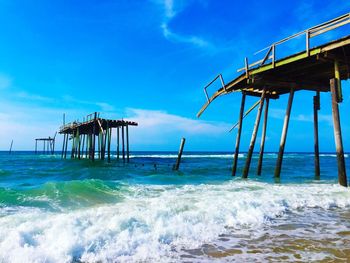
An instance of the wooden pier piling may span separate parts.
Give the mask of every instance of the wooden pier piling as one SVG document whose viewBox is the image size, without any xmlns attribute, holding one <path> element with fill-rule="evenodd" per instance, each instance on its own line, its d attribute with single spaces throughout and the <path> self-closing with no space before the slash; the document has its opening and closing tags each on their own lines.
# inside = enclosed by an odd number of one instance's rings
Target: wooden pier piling
<svg viewBox="0 0 350 263">
<path fill-rule="evenodd" d="M 261 96 L 259 108 L 258 109 L 256 118 L 254 126 L 250 143 L 249 148 L 247 155 L 245 166 L 243 171 L 242 178 L 247 178 L 248 176 L 249 171 L 252 157 L 256 139 L 260 121 L 261 117 L 262 110 L 264 103 L 266 91 L 264 89 Z"/>
<path fill-rule="evenodd" d="M 319 179 L 320 177 L 320 169 L 319 150 L 319 146 L 318 127 L 318 112 L 320 109 L 320 93 L 318 92 L 316 92 L 316 96 L 313 97 L 313 101 L 314 121 L 314 153 L 315 173 L 315 179 Z"/>
<path fill-rule="evenodd" d="M 242 129 L 243 119 L 244 110 L 246 94 L 243 91 L 242 93 L 241 104 L 240 109 L 238 127 L 238 129 L 236 137 L 236 141 L 234 157 L 233 162 L 232 172 L 232 176 L 234 176 L 236 175 L 237 165 L 239 153 L 240 142 Z"/>
<path fill-rule="evenodd" d="M 69 135 L 67 134 L 66 140 L 65 143 L 64 158 L 66 159 L 67 152 L 68 146 Z"/>
<path fill-rule="evenodd" d="M 129 162 L 129 132 L 128 125 L 126 125 L 126 147 L 127 159 L 128 164 Z"/>
<path fill-rule="evenodd" d="M 287 108 L 285 116 L 284 121 L 281 138 L 278 156 L 277 159 L 276 166 L 274 174 L 275 179 L 276 178 L 280 178 L 280 176 L 282 165 L 283 158 L 288 129 L 290 116 L 292 106 L 294 95 L 294 88 L 291 88 L 289 96 Z"/>
<path fill-rule="evenodd" d="M 97 112 L 95 112 L 94 115 L 93 127 L 92 140 L 92 147 L 91 156 L 91 160 L 94 161 L 95 157 L 95 142 L 96 138 L 95 138 L 96 133 L 97 119 Z"/>
<path fill-rule="evenodd" d="M 180 165 L 182 155 L 184 146 L 185 144 L 185 140 L 186 142 L 185 138 L 182 138 L 181 141 L 179 150 L 178 155 L 178 157 L 176 163 L 174 167 L 174 170 L 178 170 Z"/>
<path fill-rule="evenodd" d="M 107 129 L 108 139 L 108 162 L 109 164 L 111 160 L 110 156 L 111 144 L 112 128 L 108 128 L 110 129 Z"/>
<path fill-rule="evenodd" d="M 65 144 L 67 134 L 64 134 L 62 147 L 61 158 L 63 159 L 64 156 Z"/>
<path fill-rule="evenodd" d="M 117 130 L 117 160 L 119 160 L 120 156 L 119 157 L 120 153 L 120 133 L 119 131 L 120 127 L 118 125 Z"/>
<path fill-rule="evenodd" d="M 332 113 L 333 117 L 334 135 L 337 155 L 338 175 L 338 180 L 340 185 L 347 187 L 347 178 L 345 166 L 344 152 L 343 148 L 342 137 L 340 121 L 340 117 L 338 105 L 339 98 L 338 95 L 338 89 L 339 91 L 338 83 L 337 79 L 334 78 L 330 80 L 330 84 L 332 100 Z"/>
<path fill-rule="evenodd" d="M 13 140 L 12 140 L 10 145 L 9 154 L 13 153 L 12 152 Z"/>
<path fill-rule="evenodd" d="M 125 162 L 125 143 L 124 139 L 125 141 L 124 136 L 125 138 L 124 133 L 124 125 L 121 126 L 122 132 L 122 156 L 124 164 Z"/>
<path fill-rule="evenodd" d="M 257 175 L 261 175 L 263 158 L 265 143 L 266 134 L 267 124 L 268 114 L 269 102 L 269 98 L 266 98 L 265 101 L 265 105 L 264 118 L 262 132 L 260 148 L 258 164 L 257 171 Z"/>
</svg>

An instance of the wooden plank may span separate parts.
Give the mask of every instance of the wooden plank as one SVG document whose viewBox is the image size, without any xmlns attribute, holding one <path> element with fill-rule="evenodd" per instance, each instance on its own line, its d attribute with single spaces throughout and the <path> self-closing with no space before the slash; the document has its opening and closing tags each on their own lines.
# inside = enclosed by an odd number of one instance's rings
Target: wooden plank
<svg viewBox="0 0 350 263">
<path fill-rule="evenodd" d="M 260 104 L 261 100 L 259 100 L 255 103 L 244 113 L 243 118 L 243 119 L 254 109 Z M 237 121 L 231 128 L 229 131 L 230 132 L 235 128 L 236 128 L 240 121 Z M 246 95 L 245 92 L 244 94 Z"/>
</svg>

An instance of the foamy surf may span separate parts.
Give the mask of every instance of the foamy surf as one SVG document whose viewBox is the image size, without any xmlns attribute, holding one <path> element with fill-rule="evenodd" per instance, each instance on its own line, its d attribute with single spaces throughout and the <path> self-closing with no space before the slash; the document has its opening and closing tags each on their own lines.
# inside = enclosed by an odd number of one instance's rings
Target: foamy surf
<svg viewBox="0 0 350 263">
<path fill-rule="evenodd" d="M 251 181 L 231 181 L 216 185 L 192 185 L 174 186 L 140 185 L 124 186 L 124 197 L 120 203 L 56 213 L 44 209 L 16 207 L 13 212 L 1 207 L 0 230 L 0 261 L 7 262 L 70 262 L 74 261 L 93 262 L 176 262 L 182 259 L 185 250 L 197 249 L 216 241 L 222 235 L 232 235 L 233 229 L 246 234 L 253 228 L 257 233 L 271 228 L 284 220 L 288 220 L 290 214 L 308 212 L 309 216 L 313 216 L 314 211 L 344 208 L 350 207 L 350 193 L 348 189 L 336 185 L 322 184 L 306 184 L 275 185 Z M 236 259 L 250 258 L 243 252 Z M 239 239 L 233 241 L 238 245 Z M 193 261 L 201 261 L 200 257 Z"/>
</svg>

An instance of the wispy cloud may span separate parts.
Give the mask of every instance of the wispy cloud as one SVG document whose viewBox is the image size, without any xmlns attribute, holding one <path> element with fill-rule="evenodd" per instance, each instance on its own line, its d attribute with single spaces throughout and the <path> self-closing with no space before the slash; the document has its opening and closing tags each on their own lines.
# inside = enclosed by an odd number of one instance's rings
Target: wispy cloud
<svg viewBox="0 0 350 263">
<path fill-rule="evenodd" d="M 51 102 L 55 101 L 55 99 L 50 97 L 40 96 L 42 95 L 33 94 L 23 91 L 15 93 L 15 96 L 22 99 L 27 100 L 35 101 L 40 102 Z"/>
<path fill-rule="evenodd" d="M 295 121 L 308 122 L 313 122 L 314 120 L 313 114 L 299 114 L 295 115 L 291 114 L 291 120 Z M 279 109 L 272 109 L 270 110 L 269 111 L 269 117 L 282 120 L 285 116 L 285 110 Z M 333 125 L 332 119 L 332 115 L 330 114 L 318 114 L 318 118 L 319 122 L 324 122 L 330 125 Z"/>
<path fill-rule="evenodd" d="M 231 124 L 220 122 L 208 122 L 168 113 L 167 111 L 140 109 L 127 109 L 125 116 L 129 119 L 139 123 L 139 127 L 131 129 L 130 130 L 133 143 L 138 149 L 177 149 L 180 137 L 186 137 L 190 148 L 192 143 L 194 147 L 200 147 L 207 149 L 218 147 L 217 145 L 230 138 L 228 131 Z"/>
<path fill-rule="evenodd" d="M 127 109 L 127 116 L 140 123 L 143 129 L 157 129 L 163 132 L 165 131 L 180 132 L 199 135 L 200 134 L 207 134 L 216 135 L 221 134 L 228 131 L 230 125 L 226 123 L 212 122 L 198 120 L 167 113 L 166 111 L 151 110 L 139 109 Z"/>
<path fill-rule="evenodd" d="M 163 34 L 165 38 L 171 41 L 186 43 L 192 44 L 193 45 L 197 47 L 204 48 L 208 48 L 213 49 L 214 47 L 211 43 L 204 39 L 200 37 L 192 35 L 183 35 L 172 32 L 169 28 L 167 23 L 163 23 L 161 26 L 162 30 L 163 30 Z"/>
<path fill-rule="evenodd" d="M 66 95 L 62 97 L 62 98 L 64 102 L 73 104 L 88 105 L 98 107 L 98 111 L 99 110 L 106 112 L 110 112 L 115 110 L 115 107 L 112 105 L 108 103 L 99 101 L 94 101 L 80 100 L 73 97 L 69 95 Z"/>
<path fill-rule="evenodd" d="M 211 49 L 215 49 L 215 46 L 209 41 L 200 36 L 194 35 L 187 35 L 179 33 L 174 31 L 170 28 L 169 23 L 183 10 L 193 2 L 189 0 L 178 1 L 172 0 L 155 0 L 154 2 L 159 5 L 160 5 L 163 11 L 163 20 L 160 25 L 163 35 L 167 40 L 175 42 L 190 44 L 196 47 L 200 48 Z"/>
</svg>

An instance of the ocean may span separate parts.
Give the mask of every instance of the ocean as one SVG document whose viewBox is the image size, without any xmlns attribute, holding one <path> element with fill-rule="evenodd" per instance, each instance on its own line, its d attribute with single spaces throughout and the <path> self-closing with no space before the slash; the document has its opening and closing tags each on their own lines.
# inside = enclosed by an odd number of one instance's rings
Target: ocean
<svg viewBox="0 0 350 263">
<path fill-rule="evenodd" d="M 246 155 L 240 154 L 236 178 L 231 176 L 232 154 L 223 152 L 185 152 L 179 171 L 172 171 L 177 155 L 171 152 L 140 152 L 132 153 L 129 165 L 113 157 L 111 163 L 100 161 L 61 159 L 59 153 L 52 155 L 36 155 L 32 152 L 0 152 L 0 262 L 300 262 L 350 262 L 350 190 L 337 184 L 336 154 L 326 153 L 320 154 L 321 174 L 320 180 L 314 178 L 314 164 L 313 153 L 285 153 L 280 181 L 275 181 L 273 175 L 277 154 L 266 152 L 261 176 L 256 176 L 257 155 L 253 156 L 249 177 L 246 181 L 240 178 Z M 345 160 L 349 164 L 349 155 Z"/>
</svg>

